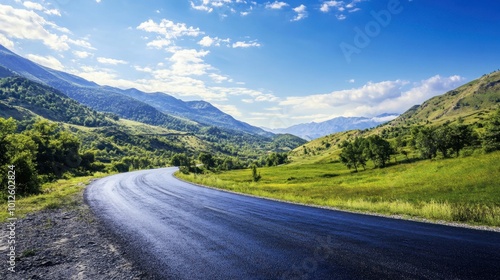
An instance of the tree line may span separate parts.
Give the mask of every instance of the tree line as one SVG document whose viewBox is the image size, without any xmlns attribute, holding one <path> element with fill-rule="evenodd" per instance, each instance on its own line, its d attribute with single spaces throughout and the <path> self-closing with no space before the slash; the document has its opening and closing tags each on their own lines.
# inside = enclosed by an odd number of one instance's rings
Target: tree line
<svg viewBox="0 0 500 280">
<path fill-rule="evenodd" d="M 342 149 L 338 159 L 348 168 L 356 171 L 360 168 L 366 169 L 367 162 L 371 160 L 376 168 L 383 168 L 389 163 L 390 159 L 398 154 L 404 155 L 408 159 L 408 151 L 402 148 L 407 146 L 419 155 L 420 159 L 433 159 L 439 156 L 444 158 L 448 158 L 453 156 L 458 157 L 463 149 L 468 148 L 481 148 L 486 152 L 490 152 L 500 150 L 500 109 L 498 109 L 489 120 L 484 127 L 484 131 L 481 135 L 475 131 L 471 125 L 466 125 L 460 122 L 453 124 L 447 123 L 437 126 L 416 126 L 411 128 L 411 136 L 409 141 L 403 141 L 401 135 L 397 136 L 392 143 L 378 135 L 374 135 L 367 137 L 358 137 L 351 141 L 346 140 L 338 145 Z"/>
</svg>

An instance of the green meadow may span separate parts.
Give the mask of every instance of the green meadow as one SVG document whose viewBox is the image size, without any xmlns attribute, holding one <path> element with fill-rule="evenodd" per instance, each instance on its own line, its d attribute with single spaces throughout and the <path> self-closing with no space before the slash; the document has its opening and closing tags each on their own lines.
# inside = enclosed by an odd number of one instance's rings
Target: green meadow
<svg viewBox="0 0 500 280">
<path fill-rule="evenodd" d="M 213 174 L 187 174 L 177 173 L 178 178 L 204 185 L 237 192 L 299 203 L 357 211 L 457 222 L 479 225 L 500 226 L 500 152 L 448 159 L 425 160 L 409 163 L 398 163 L 382 169 L 375 169 L 370 166 L 356 174 L 337 161 L 317 163 L 312 162 L 291 164 L 274 167 L 258 168 L 262 178 L 257 182 L 253 182 L 251 169 L 230 171 Z"/>
</svg>

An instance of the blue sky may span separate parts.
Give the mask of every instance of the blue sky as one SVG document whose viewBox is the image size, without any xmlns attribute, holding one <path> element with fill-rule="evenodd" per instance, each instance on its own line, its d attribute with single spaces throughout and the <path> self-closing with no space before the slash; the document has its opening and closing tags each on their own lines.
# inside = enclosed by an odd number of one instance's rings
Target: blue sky
<svg viewBox="0 0 500 280">
<path fill-rule="evenodd" d="M 415 104 L 500 68 L 500 1 L 366 0 L 326 1 L 177 0 L 173 1 L 97 0 L 3 0 L 0 6 L 0 43 L 19 54 L 46 66 L 78 75 L 101 84 L 127 88 L 133 87 L 149 92 L 165 92 L 184 100 L 205 100 L 237 118 L 254 125 L 275 128 L 306 122 L 321 121 L 340 116 L 375 116 L 382 113 L 402 113 Z"/>
</svg>

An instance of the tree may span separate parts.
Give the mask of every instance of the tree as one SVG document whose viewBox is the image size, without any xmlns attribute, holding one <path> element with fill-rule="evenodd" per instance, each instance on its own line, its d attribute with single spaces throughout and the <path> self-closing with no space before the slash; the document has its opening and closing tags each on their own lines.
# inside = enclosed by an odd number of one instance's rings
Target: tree
<svg viewBox="0 0 500 280">
<path fill-rule="evenodd" d="M 368 137 L 363 144 L 364 147 L 363 152 L 367 157 L 371 159 L 376 167 L 382 168 L 386 166 L 386 163 L 390 161 L 390 158 L 394 151 L 389 142 L 377 135 Z"/>
<path fill-rule="evenodd" d="M 449 141 L 448 145 L 451 150 L 456 154 L 456 157 L 458 157 L 461 150 L 466 147 L 474 145 L 475 142 L 477 142 L 477 137 L 473 130 L 470 126 L 461 124 L 457 125 L 451 125 L 449 133 L 450 133 Z"/>
<path fill-rule="evenodd" d="M 342 150 L 339 157 L 341 162 L 349 169 L 354 168 L 357 173 L 358 167 L 362 166 L 365 170 L 366 162 L 366 158 L 364 152 L 364 138 L 356 138 L 353 142 L 347 141 L 342 142 L 341 146 Z"/>
<path fill-rule="evenodd" d="M 184 166 L 188 167 L 189 165 L 190 167 L 190 161 L 186 154 L 175 154 L 171 159 L 171 165 L 179 167 Z"/>
<path fill-rule="evenodd" d="M 436 157 L 437 153 L 437 148 L 436 141 L 433 134 L 434 130 L 429 127 L 422 127 L 411 132 L 414 134 L 415 147 L 419 151 L 422 158 L 429 159 Z"/>
<path fill-rule="evenodd" d="M 483 147 L 486 152 L 490 152 L 498 150 L 500 150 L 500 108 L 498 108 L 494 114 L 489 120 L 485 126 L 485 133 L 483 136 Z"/>
<path fill-rule="evenodd" d="M 0 177 L 0 190 L 2 191 L 2 195 L 6 193 L 5 190 L 7 188 L 9 179 L 9 171 L 15 172 L 15 176 L 16 194 L 21 195 L 40 193 L 40 183 L 38 179 L 38 173 L 36 167 L 36 161 L 37 145 L 31 138 L 23 134 L 16 133 L 17 124 L 16 121 L 11 118 L 7 120 L 0 118 Z M 8 168 L 8 166 L 12 166 L 12 168 Z"/>
<path fill-rule="evenodd" d="M 44 120 L 39 119 L 34 124 L 32 129 L 26 132 L 38 146 L 36 161 L 38 167 L 39 173 L 45 175 L 59 177 L 65 172 L 76 168 L 80 165 L 81 159 L 79 153 L 80 141 L 72 134 L 59 128 L 57 124 Z"/>
<path fill-rule="evenodd" d="M 202 152 L 198 157 L 198 158 L 204 165 L 207 169 L 210 169 L 214 167 L 215 161 L 212 155 L 213 154 L 207 153 Z"/>
<path fill-rule="evenodd" d="M 260 172 L 259 174 L 257 171 L 257 167 L 254 163 L 254 165 L 252 165 L 252 177 L 254 182 L 258 182 L 261 178 Z"/>
</svg>

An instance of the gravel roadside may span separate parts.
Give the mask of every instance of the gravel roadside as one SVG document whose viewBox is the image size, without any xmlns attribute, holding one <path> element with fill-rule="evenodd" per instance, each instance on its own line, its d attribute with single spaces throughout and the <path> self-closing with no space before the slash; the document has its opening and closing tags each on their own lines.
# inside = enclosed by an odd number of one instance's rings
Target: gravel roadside
<svg viewBox="0 0 500 280">
<path fill-rule="evenodd" d="M 47 210 L 30 214 L 16 222 L 16 249 L 16 261 L 15 272 L 8 271 L 8 251 L 7 237 L 9 233 L 7 224 L 2 222 L 1 240 L 0 245 L 1 279 L 11 280 L 20 279 L 90 279 L 94 280 L 105 279 L 150 279 L 149 275 L 143 272 L 135 265 L 126 258 L 119 244 L 109 232 L 103 227 L 89 208 L 83 201 L 83 193 L 78 196 L 78 205 L 70 208 Z"/>
</svg>

